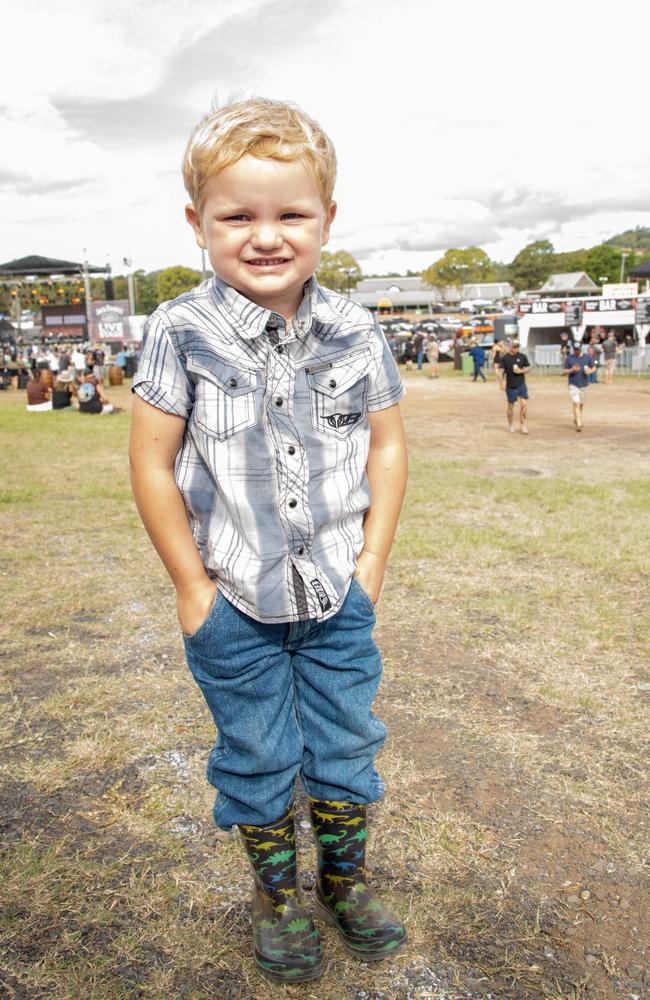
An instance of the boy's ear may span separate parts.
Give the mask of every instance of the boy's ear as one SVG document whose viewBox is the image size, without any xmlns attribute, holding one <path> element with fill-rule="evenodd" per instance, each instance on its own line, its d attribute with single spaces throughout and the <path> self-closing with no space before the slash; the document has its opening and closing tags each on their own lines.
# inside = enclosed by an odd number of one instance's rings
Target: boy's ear
<svg viewBox="0 0 650 1000">
<path fill-rule="evenodd" d="M 337 212 L 337 202 L 332 201 L 326 213 L 322 233 L 321 246 L 324 246 L 328 243 L 330 235 L 330 229 Z"/>
<path fill-rule="evenodd" d="M 185 217 L 194 230 L 196 241 L 199 247 L 203 249 L 207 249 L 206 241 L 203 235 L 200 218 L 192 203 L 188 203 L 185 208 Z"/>
</svg>

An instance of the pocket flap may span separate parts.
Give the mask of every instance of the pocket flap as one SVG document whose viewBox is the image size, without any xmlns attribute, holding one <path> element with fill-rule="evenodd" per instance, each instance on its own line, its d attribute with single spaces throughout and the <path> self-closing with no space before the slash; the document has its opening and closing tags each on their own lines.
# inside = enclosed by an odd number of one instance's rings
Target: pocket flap
<svg viewBox="0 0 650 1000">
<path fill-rule="evenodd" d="M 311 387 L 331 398 L 336 398 L 347 390 L 362 378 L 367 375 L 370 364 L 371 353 L 369 349 L 364 349 L 343 357 L 339 357 L 334 361 L 313 366 L 307 366 L 305 370 Z"/>
<path fill-rule="evenodd" d="M 257 378 L 255 372 L 243 370 L 220 356 L 212 353 L 204 352 L 187 357 L 187 368 L 191 371 L 217 386 L 230 396 L 234 397 L 245 394 L 253 390 L 257 384 Z"/>
</svg>

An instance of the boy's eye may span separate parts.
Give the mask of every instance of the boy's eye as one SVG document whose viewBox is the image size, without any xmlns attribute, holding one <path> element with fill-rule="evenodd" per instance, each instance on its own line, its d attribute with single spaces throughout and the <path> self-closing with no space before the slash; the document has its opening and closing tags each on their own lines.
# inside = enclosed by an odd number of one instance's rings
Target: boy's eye
<svg viewBox="0 0 650 1000">
<path fill-rule="evenodd" d="M 248 216 L 242 213 L 243 214 L 236 214 L 226 217 L 225 221 L 232 222 L 239 222 L 248 221 Z"/>
<path fill-rule="evenodd" d="M 282 220 L 290 220 L 299 219 L 302 217 L 300 213 L 294 212 L 287 212 L 282 214 Z"/>
</svg>

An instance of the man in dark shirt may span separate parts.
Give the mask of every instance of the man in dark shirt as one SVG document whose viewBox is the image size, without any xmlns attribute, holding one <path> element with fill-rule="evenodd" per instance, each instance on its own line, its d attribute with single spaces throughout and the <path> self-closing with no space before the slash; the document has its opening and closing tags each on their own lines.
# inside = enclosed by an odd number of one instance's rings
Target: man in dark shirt
<svg viewBox="0 0 650 1000">
<path fill-rule="evenodd" d="M 423 365 L 424 351 L 424 334 L 420 331 L 416 331 L 412 338 L 414 350 L 417 358 L 417 371 L 421 370 Z"/>
<path fill-rule="evenodd" d="M 515 430 L 513 421 L 515 404 L 519 399 L 519 407 L 520 429 L 523 434 L 529 434 L 526 423 L 528 392 L 525 377 L 526 373 L 530 371 L 530 363 L 526 355 L 519 351 L 519 340 L 512 340 L 507 352 L 503 354 L 500 360 L 500 366 L 504 374 L 504 386 L 508 402 L 507 409 L 507 416 L 509 432 L 513 434 Z"/>
<path fill-rule="evenodd" d="M 566 331 L 562 331 L 560 335 L 560 350 L 561 358 L 564 359 L 572 352 L 574 344 L 574 339 L 572 333 L 571 335 Z"/>
<path fill-rule="evenodd" d="M 577 432 L 582 432 L 582 412 L 584 400 L 584 394 L 589 383 L 589 376 L 596 370 L 590 357 L 582 352 L 582 346 L 579 342 L 574 345 L 573 351 L 566 357 L 563 374 L 568 376 L 568 386 L 572 404 L 574 425 Z"/>
</svg>

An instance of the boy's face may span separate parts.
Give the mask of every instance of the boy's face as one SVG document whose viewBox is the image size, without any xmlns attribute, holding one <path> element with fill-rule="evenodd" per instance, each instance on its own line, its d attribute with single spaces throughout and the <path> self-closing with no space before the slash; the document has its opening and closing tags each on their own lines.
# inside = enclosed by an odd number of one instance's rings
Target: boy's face
<svg viewBox="0 0 650 1000">
<path fill-rule="evenodd" d="M 207 251 L 212 268 L 219 277 L 250 300 L 289 319 L 293 317 L 302 297 L 304 284 L 319 266 L 321 247 L 328 242 L 330 226 L 336 212 L 335 202 L 326 211 L 315 180 L 301 160 L 279 161 L 246 156 L 209 180 L 206 186 L 203 207 L 199 214 L 191 204 L 186 207 L 186 216 L 195 232 L 198 245 Z"/>
</svg>

